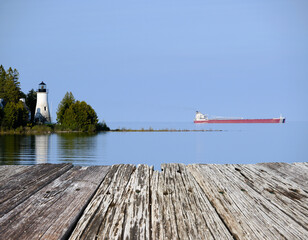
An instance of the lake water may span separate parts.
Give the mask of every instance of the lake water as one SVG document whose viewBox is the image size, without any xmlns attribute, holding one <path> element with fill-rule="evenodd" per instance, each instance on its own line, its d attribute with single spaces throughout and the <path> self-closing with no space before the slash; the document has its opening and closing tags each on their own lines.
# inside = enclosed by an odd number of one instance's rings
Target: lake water
<svg viewBox="0 0 308 240">
<path fill-rule="evenodd" d="M 0 136 L 0 164 L 31 165 L 39 163 L 72 163 L 76 165 L 109 165 L 123 163 L 153 165 L 156 170 L 160 169 L 160 163 L 215 163 L 219 164 L 232 163 L 285 162 L 301 162 L 308 161 L 308 122 L 288 122 L 284 124 L 204 124 L 182 123 L 140 123 L 110 123 L 109 126 L 114 129 L 122 127 L 136 129 L 147 128 L 160 129 L 196 129 L 219 130 L 223 131 L 193 132 L 112 132 L 93 134 L 59 134 L 22 136 L 18 135 L 10 135 Z"/>
</svg>

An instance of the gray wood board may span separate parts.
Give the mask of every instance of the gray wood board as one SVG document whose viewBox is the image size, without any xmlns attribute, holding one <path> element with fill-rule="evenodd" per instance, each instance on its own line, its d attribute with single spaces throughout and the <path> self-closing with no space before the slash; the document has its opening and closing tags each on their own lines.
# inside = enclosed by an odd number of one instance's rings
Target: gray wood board
<svg viewBox="0 0 308 240">
<path fill-rule="evenodd" d="M 296 183 L 301 186 L 302 189 L 308 193 L 308 176 L 307 163 L 303 162 L 305 163 L 295 163 L 291 164 L 287 163 L 260 163 L 255 165 L 258 166 L 262 166 L 264 171 L 270 171 L 274 173 L 271 173 L 275 175 L 289 180 Z"/>
<path fill-rule="evenodd" d="M 265 164 L 243 165 L 232 164 L 220 165 L 210 164 L 206 165 L 196 164 L 189 165 L 177 164 L 163 164 L 161 173 L 146 165 L 115 165 L 111 166 L 75 167 L 69 164 L 61 164 L 57 165 L 45 164 L 28 167 L 17 166 L 16 171 L 9 167 L 0 167 L 3 179 L 0 183 L 0 239 L 167 239 L 308 239 L 308 220 L 307 163 L 263 163 Z"/>
<path fill-rule="evenodd" d="M 68 237 L 76 223 L 89 201 L 104 178 L 109 168 L 104 166 L 97 166 L 93 167 L 74 167 L 38 191 L 8 213 L 0 218 L 0 233 L 1 239 L 60 239 Z"/>
<path fill-rule="evenodd" d="M 26 169 L 31 167 L 32 166 L 16 165 L 1 165 L 0 168 L 0 185 L 6 181 L 10 176 L 17 174 L 25 170 Z"/>
<path fill-rule="evenodd" d="M 138 167 L 131 165 L 114 165 L 101 185 L 97 193 L 92 200 L 78 223 L 70 239 L 150 239 L 150 178 L 154 168 L 143 165 L 138 165 Z"/>
<path fill-rule="evenodd" d="M 133 165 L 113 165 L 93 198 L 85 210 L 77 224 L 75 229 L 69 239 L 114 239 L 118 236 L 123 236 L 123 226 L 125 210 L 125 206 L 121 205 L 121 201 L 128 195 L 128 184 L 132 175 L 137 168 Z M 113 221 L 113 219 L 118 219 L 120 215 L 124 216 L 118 220 L 120 221 Z"/>
<path fill-rule="evenodd" d="M 300 185 L 293 181 L 288 178 L 282 177 L 274 172 L 268 169 L 264 170 L 264 166 L 248 164 L 246 165 L 224 165 L 221 167 L 228 171 L 237 176 L 240 180 L 244 182 L 278 208 L 307 230 L 308 230 L 308 193 L 305 192 Z M 295 165 L 291 165 L 287 168 L 293 168 Z"/>
<path fill-rule="evenodd" d="M 294 239 L 307 239 L 308 233 L 306 229 L 291 217 L 284 213 L 289 210 L 282 211 L 266 197 L 262 195 L 243 179 L 239 171 L 235 170 L 235 166 L 225 165 L 216 165 L 212 164 L 204 165 L 199 165 L 195 164 L 186 166 L 200 185 L 207 196 L 235 238 L 242 239 L 275 239 L 279 238 Z M 279 182 L 274 183 L 279 184 Z"/>
<path fill-rule="evenodd" d="M 0 217 L 7 213 L 32 195 L 39 190 L 70 169 L 73 166 L 70 164 L 59 164 L 55 165 L 49 164 L 38 164 L 25 169 L 18 173 L 9 177 L 1 182 L 0 187 Z"/>
<path fill-rule="evenodd" d="M 192 175 L 186 170 L 186 166 L 181 164 L 162 164 L 162 172 L 154 172 L 151 184 L 152 234 L 152 239 L 234 239 L 204 193 Z"/>
</svg>

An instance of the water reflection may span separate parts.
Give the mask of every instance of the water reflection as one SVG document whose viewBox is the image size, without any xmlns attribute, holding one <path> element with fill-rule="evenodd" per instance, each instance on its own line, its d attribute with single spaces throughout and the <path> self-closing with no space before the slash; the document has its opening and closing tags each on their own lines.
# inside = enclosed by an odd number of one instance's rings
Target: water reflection
<svg viewBox="0 0 308 240">
<path fill-rule="evenodd" d="M 57 143 L 58 157 L 60 161 L 76 163 L 77 162 L 81 163 L 91 161 L 95 157 L 97 142 L 97 134 L 77 133 L 66 133 L 64 134 L 57 134 Z"/>
<path fill-rule="evenodd" d="M 219 132 L 147 132 L 115 132 L 92 134 L 76 133 L 72 134 L 30 135 L 25 136 L 17 135 L 0 135 L 0 164 L 24 164 L 29 165 L 39 163 L 61 163 L 70 162 L 76 165 L 109 165 L 122 163 L 137 164 L 142 163 L 155 166 L 155 169 L 160 169 L 160 164 L 174 162 L 187 164 L 194 163 L 242 163 L 273 162 L 302 162 L 308 160 L 308 123 L 287 123 L 283 125 L 220 125 L 219 128 L 226 130 Z M 170 129 L 190 129 L 190 125 L 181 127 L 177 125 L 168 127 Z M 153 124 L 153 128 L 159 128 Z M 213 126 L 213 130 L 219 127 Z"/>
<path fill-rule="evenodd" d="M 15 156 L 20 150 L 20 146 L 21 142 L 20 140 L 20 136 L 19 136 L 9 135 L 11 136 L 0 137 L 0 150 L 1 164 L 15 164 Z"/>
<path fill-rule="evenodd" d="M 38 164 L 42 163 L 46 163 L 48 162 L 49 150 L 49 143 L 50 135 L 35 135 L 35 139 L 34 143 L 35 147 L 35 155 L 36 163 Z"/>
</svg>

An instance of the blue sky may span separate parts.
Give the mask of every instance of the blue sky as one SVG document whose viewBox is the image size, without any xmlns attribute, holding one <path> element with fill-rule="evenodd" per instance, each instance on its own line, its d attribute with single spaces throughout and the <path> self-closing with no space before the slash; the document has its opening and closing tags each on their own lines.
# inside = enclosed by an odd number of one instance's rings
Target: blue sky
<svg viewBox="0 0 308 240">
<path fill-rule="evenodd" d="M 124 121 L 192 121 L 196 110 L 213 115 L 251 117 L 278 117 L 281 112 L 290 121 L 308 120 L 308 0 L 197 0 L 115 1 L 82 1 L 0 0 L 0 63 L 6 68 L 13 67 L 19 70 L 22 89 L 26 93 L 42 81 L 46 82 L 49 90 L 49 103 L 52 108 L 52 116 L 55 121 L 56 108 L 66 92 L 71 91 L 77 100 L 84 100 L 95 109 L 99 117 L 107 122 Z"/>
</svg>

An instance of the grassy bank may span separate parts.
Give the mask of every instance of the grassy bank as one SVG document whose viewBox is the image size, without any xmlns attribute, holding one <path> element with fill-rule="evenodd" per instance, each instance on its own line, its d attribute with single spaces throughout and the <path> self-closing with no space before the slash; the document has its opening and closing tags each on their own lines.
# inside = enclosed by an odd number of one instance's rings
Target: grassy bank
<svg viewBox="0 0 308 240">
<path fill-rule="evenodd" d="M 67 128 L 62 126 L 58 124 L 46 124 L 42 125 L 38 125 L 22 127 L 19 127 L 15 129 L 0 129 L 0 135 L 13 134 L 19 135 L 26 134 L 41 134 L 62 133 L 84 132 L 92 133 L 99 132 L 110 131 L 110 130 L 107 126 L 103 124 L 99 124 L 96 126 L 91 126 L 87 129 L 86 130 L 72 129 Z"/>
<path fill-rule="evenodd" d="M 126 129 L 128 128 L 114 129 L 105 128 L 93 130 L 95 129 L 93 129 L 89 131 L 73 130 L 65 128 L 60 125 L 54 124 L 50 124 L 46 125 L 38 125 L 31 127 L 20 127 L 16 129 L 5 130 L 1 129 L 0 130 L 0 135 L 13 134 L 19 135 L 26 134 L 41 134 L 62 133 L 74 133 L 83 132 L 87 133 L 104 132 L 110 131 L 111 132 L 206 132 L 221 131 L 223 130 L 202 129 L 198 130 L 194 129 L 155 129 L 151 128 L 145 129 L 144 128 L 138 129 Z"/>
</svg>

